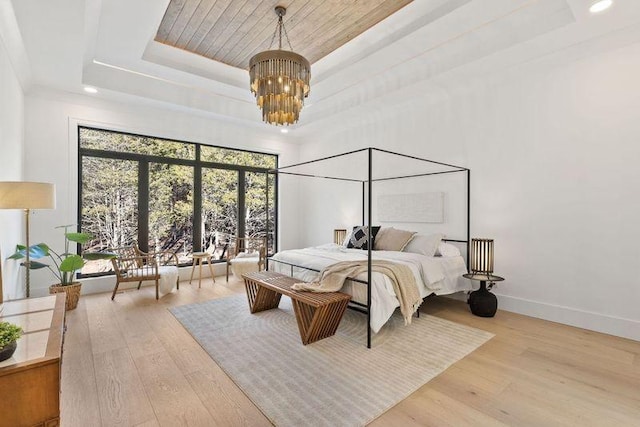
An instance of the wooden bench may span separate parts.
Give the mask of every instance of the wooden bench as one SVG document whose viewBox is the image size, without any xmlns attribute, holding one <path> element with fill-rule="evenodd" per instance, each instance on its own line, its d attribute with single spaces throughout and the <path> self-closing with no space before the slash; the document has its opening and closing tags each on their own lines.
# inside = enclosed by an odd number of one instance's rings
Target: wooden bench
<svg viewBox="0 0 640 427">
<path fill-rule="evenodd" d="M 334 335 L 336 331 L 350 299 L 350 295 L 341 292 L 321 293 L 291 290 L 291 285 L 301 281 L 291 277 L 268 271 L 245 273 L 243 277 L 251 313 L 277 308 L 283 294 L 291 298 L 302 342 L 305 345 Z"/>
</svg>

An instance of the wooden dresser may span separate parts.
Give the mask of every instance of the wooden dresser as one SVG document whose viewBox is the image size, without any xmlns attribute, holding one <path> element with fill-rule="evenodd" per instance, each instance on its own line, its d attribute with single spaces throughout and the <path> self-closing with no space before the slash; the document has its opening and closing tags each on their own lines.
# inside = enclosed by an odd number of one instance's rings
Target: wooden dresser
<svg viewBox="0 0 640 427">
<path fill-rule="evenodd" d="M 0 363 L 0 426 L 58 426 L 60 422 L 60 381 L 65 311 L 65 293 L 61 293 L 51 296 L 11 301 L 5 302 L 0 318 L 1 321 L 6 321 L 22 326 L 24 335 L 19 339 L 16 351 L 13 357 Z"/>
</svg>

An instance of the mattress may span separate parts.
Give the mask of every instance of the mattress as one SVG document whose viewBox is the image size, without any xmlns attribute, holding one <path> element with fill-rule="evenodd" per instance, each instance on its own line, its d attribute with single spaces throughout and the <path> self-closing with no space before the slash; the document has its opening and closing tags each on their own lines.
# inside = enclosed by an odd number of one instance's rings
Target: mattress
<svg viewBox="0 0 640 427">
<path fill-rule="evenodd" d="M 464 260 L 461 256 L 451 257 L 432 257 L 411 253 L 391 251 L 372 251 L 372 259 L 388 260 L 407 265 L 413 273 L 422 299 L 431 294 L 442 295 L 471 289 L 471 282 L 461 276 L 467 272 Z M 367 251 L 356 249 L 348 249 L 340 245 L 329 244 L 310 248 L 282 251 L 275 254 L 269 262 L 269 270 L 292 276 L 307 282 L 318 281 L 319 272 L 289 265 L 292 264 L 320 271 L 326 267 L 340 261 L 358 261 L 367 259 Z M 373 332 L 377 333 L 388 320 L 399 305 L 390 279 L 383 274 L 373 272 L 371 288 L 371 318 L 370 325 Z M 341 291 L 352 295 L 352 301 L 367 305 L 367 285 L 347 280 Z M 355 278 L 366 281 L 368 275 L 364 273 Z"/>
</svg>

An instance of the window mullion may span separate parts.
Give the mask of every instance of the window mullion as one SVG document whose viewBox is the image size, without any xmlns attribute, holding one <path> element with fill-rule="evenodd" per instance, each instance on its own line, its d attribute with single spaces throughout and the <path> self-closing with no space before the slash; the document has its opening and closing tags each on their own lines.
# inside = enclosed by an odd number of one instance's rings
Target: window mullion
<svg viewBox="0 0 640 427">
<path fill-rule="evenodd" d="M 200 145 L 196 145 L 196 164 L 194 168 L 193 195 L 193 238 L 192 244 L 194 252 L 199 252 L 203 250 L 202 245 L 202 168 L 200 160 Z"/>
<path fill-rule="evenodd" d="M 145 252 L 149 252 L 149 168 L 149 161 L 140 161 L 138 164 L 138 239 L 138 245 L 141 250 Z"/>
<path fill-rule="evenodd" d="M 241 169 L 238 173 L 238 214 L 237 237 L 245 237 L 246 223 L 245 225 L 246 217 L 246 211 L 245 200 L 246 186 L 245 171 Z"/>
</svg>

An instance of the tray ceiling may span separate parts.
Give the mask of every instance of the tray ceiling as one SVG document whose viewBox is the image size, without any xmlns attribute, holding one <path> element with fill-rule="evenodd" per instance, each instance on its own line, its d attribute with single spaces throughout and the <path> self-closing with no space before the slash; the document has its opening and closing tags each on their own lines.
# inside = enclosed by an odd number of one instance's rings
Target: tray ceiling
<svg viewBox="0 0 640 427">
<path fill-rule="evenodd" d="M 348 126 L 363 117 L 384 121 L 390 108 L 406 108 L 419 93 L 419 105 L 443 103 L 450 94 L 468 87 L 562 67 L 589 56 L 640 42 L 640 1 L 619 1 L 607 12 L 595 15 L 589 13 L 587 0 L 424 0 L 411 2 L 328 55 L 313 64 L 312 91 L 294 134 L 284 137 L 292 139 L 311 134 L 327 127 Z M 167 108 L 241 125 L 237 130 L 258 129 L 273 133 L 273 127 L 260 122 L 255 100 L 248 89 L 248 74 L 246 70 L 154 40 L 171 1 L 91 0 L 66 0 L 62 2 L 40 2 L 17 0 L 0 0 L 0 36 L 25 92 L 45 88 L 83 94 L 85 84 L 99 88 L 99 93 L 92 96 L 130 104 Z M 311 0 L 245 0 L 236 10 L 252 6 L 251 16 L 266 18 L 262 41 L 268 44 L 276 22 L 273 7 L 281 1 L 290 9 L 286 17 L 294 49 L 306 47 L 294 35 L 298 30 L 310 28 Z M 198 12 L 209 20 L 218 2 L 204 0 L 193 5 L 183 27 L 191 21 L 187 43 L 206 36 L 201 27 L 192 25 Z M 328 25 L 336 24 L 340 13 L 349 0 L 326 0 L 334 6 Z M 291 19 L 304 7 L 308 12 L 304 18 Z M 226 48 L 237 44 L 236 39 L 222 42 Z M 184 0 L 179 9 L 184 12 L 189 4 Z M 179 42 L 182 33 L 172 36 Z M 253 11 L 263 7 L 262 15 Z M 208 9 L 196 12 L 206 4 Z M 318 34 L 330 32 L 323 28 Z M 375 0 L 357 0 L 362 3 Z"/>
<path fill-rule="evenodd" d="M 250 57 L 269 48 L 278 19 L 273 9 L 278 5 L 285 6 L 287 10 L 284 22 L 293 49 L 313 63 L 330 53 L 411 2 L 413 0 L 370 0 L 362 1 L 292 0 L 287 2 L 239 0 L 171 0 L 158 29 L 155 40 L 168 45 L 189 51 L 238 68 L 247 69 Z M 283 36 L 283 48 L 289 49 Z M 276 40 L 271 48 L 278 48 Z"/>
</svg>

